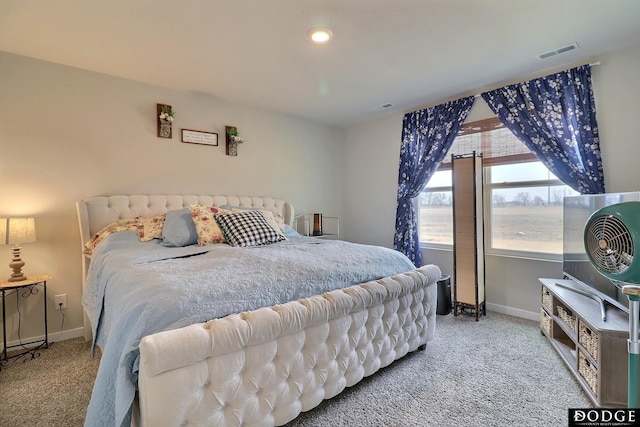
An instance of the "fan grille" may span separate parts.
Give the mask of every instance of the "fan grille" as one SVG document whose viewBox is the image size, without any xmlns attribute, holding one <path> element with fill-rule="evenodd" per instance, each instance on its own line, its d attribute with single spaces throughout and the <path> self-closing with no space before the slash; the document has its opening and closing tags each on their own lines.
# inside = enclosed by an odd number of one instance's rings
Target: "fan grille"
<svg viewBox="0 0 640 427">
<path fill-rule="evenodd" d="M 594 263 L 602 270 L 608 273 L 615 274 L 620 274 L 626 271 L 632 265 L 634 253 L 633 238 L 631 232 L 623 222 L 614 216 L 608 215 L 604 215 L 593 220 L 590 225 L 587 240 L 587 248 Z"/>
</svg>

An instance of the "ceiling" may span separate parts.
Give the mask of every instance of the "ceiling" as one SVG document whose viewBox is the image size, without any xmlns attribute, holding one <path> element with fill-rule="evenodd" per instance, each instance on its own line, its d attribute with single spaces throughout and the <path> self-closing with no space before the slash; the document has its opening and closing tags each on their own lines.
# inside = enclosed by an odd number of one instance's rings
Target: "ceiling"
<svg viewBox="0 0 640 427">
<path fill-rule="evenodd" d="M 72 0 L 0 0 L 0 50 L 174 89 L 203 93 L 239 104 L 295 115 L 338 127 L 348 127 L 392 112 L 406 111 L 430 105 L 565 66 L 587 62 L 603 53 L 640 44 L 640 1 L 636 0 L 279 0 L 116 0 L 104 1 Z M 328 26 L 335 37 L 326 45 L 313 45 L 307 37 L 308 29 L 318 26 Z M 580 48 L 541 61 L 537 55 L 575 43 Z"/>
</svg>

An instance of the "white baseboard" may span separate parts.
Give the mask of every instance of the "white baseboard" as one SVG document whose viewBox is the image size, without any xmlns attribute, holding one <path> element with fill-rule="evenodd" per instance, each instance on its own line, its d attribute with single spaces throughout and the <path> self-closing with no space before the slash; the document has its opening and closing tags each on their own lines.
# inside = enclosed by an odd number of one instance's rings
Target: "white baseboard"
<svg viewBox="0 0 640 427">
<path fill-rule="evenodd" d="M 487 310 L 522 318 L 538 322 L 540 321 L 540 313 L 527 311 L 523 310 L 491 303 L 487 303 L 486 306 Z M 84 327 L 58 332 L 49 332 L 49 343 L 82 337 L 84 336 Z M 35 337 L 23 338 L 23 341 L 40 341 L 44 339 L 43 335 Z M 13 346 L 19 345 L 19 341 L 7 342 L 7 345 L 13 349 Z M 1 346 L 2 343 L 0 341 L 0 351 L 2 351 Z"/>
<path fill-rule="evenodd" d="M 75 329 L 67 330 L 60 332 L 48 332 L 48 343 L 51 344 L 55 342 L 60 341 L 76 338 L 84 336 L 84 328 L 80 327 Z M 21 342 L 27 342 L 36 341 L 36 343 L 26 345 L 27 348 L 39 345 L 39 341 L 44 341 L 44 334 L 39 336 L 29 337 L 23 337 Z M 16 340 L 16 341 L 7 342 L 7 347 L 9 351 L 18 350 L 17 346 L 21 346 L 20 342 Z M 2 344 L 0 341 L 0 351 L 2 351 Z"/>
<path fill-rule="evenodd" d="M 49 342 L 54 341 L 52 342 L 82 337 L 84 336 L 84 328 L 82 327 L 73 329 L 55 333 L 49 333 Z"/>
<path fill-rule="evenodd" d="M 540 312 L 531 312 L 527 311 L 506 306 L 499 305 L 490 303 L 487 303 L 486 306 L 487 310 L 509 315 L 526 319 L 538 322 L 540 321 Z"/>
</svg>

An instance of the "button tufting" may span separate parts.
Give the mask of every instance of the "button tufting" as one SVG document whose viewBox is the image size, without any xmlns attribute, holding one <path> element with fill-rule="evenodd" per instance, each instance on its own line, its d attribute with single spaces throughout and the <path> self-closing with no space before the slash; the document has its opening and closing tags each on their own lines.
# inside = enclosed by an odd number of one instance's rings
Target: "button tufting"
<svg viewBox="0 0 640 427">
<path fill-rule="evenodd" d="M 236 425 L 255 425 L 257 420 L 271 424 L 280 416 L 281 408 L 291 405 L 296 408 L 305 407 L 325 395 L 336 395 L 346 383 L 354 384 L 407 352 L 408 346 L 414 347 L 415 340 L 426 341 L 417 331 L 428 330 L 431 321 L 423 318 L 430 307 L 420 301 L 413 303 L 412 299 L 402 298 L 398 305 L 388 304 L 365 308 L 360 312 L 343 314 L 321 327 L 312 326 L 285 337 L 277 336 L 266 346 L 257 346 L 243 349 L 243 360 L 226 356 L 207 359 L 207 367 L 211 376 L 215 371 L 223 384 L 238 384 L 236 391 L 224 390 L 213 392 L 219 380 L 200 377 L 206 381 L 201 386 L 210 390 L 192 393 L 196 400 L 217 404 L 216 417 L 221 423 L 232 422 Z M 241 413 L 240 406 L 252 408 L 255 412 L 250 414 Z M 199 423 L 194 419 L 181 425 L 193 425 Z M 219 395 L 231 400 L 224 403 Z M 203 328 L 211 331 L 209 323 Z"/>
</svg>

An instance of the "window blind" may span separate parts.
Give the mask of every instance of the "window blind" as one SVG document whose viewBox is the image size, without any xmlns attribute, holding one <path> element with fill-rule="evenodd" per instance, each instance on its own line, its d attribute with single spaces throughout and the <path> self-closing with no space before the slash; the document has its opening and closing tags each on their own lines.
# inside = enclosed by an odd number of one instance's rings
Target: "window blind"
<svg viewBox="0 0 640 427">
<path fill-rule="evenodd" d="M 484 166 L 528 162 L 537 160 L 535 155 L 496 117 L 489 119 L 472 122 L 463 125 L 460 131 L 439 169 L 451 169 L 451 155 L 466 155 L 475 152 L 482 155 Z"/>
</svg>

